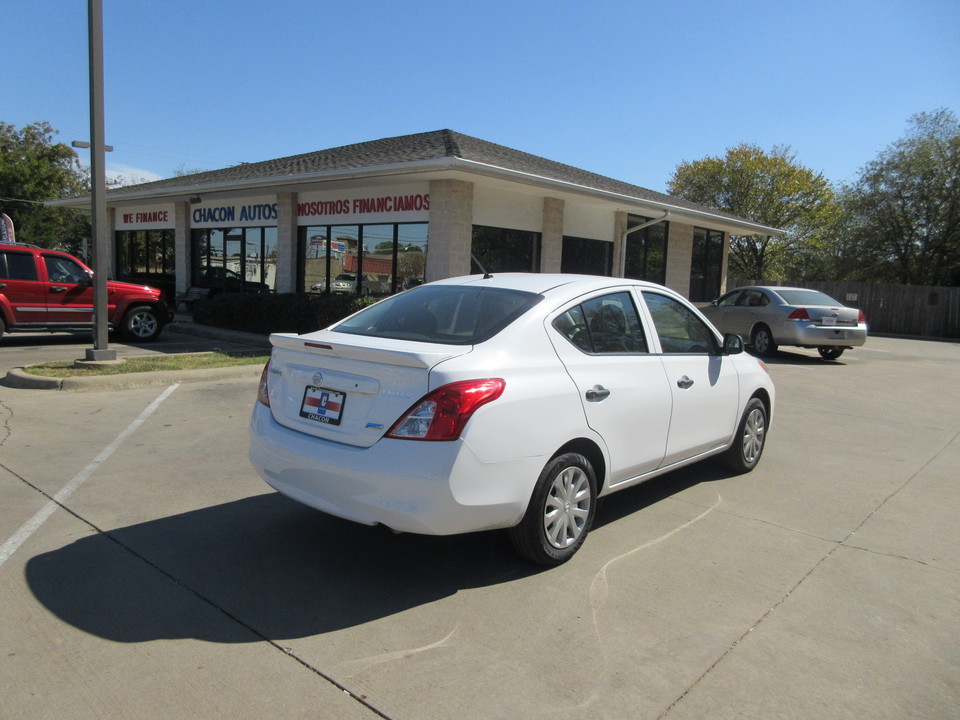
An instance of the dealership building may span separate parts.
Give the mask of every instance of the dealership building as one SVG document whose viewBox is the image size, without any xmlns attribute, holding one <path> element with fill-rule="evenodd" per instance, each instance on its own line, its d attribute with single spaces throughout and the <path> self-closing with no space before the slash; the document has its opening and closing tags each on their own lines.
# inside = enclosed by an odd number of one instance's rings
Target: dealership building
<svg viewBox="0 0 960 720">
<path fill-rule="evenodd" d="M 108 190 L 109 276 L 162 287 L 171 298 L 213 291 L 325 292 L 329 290 L 383 295 L 437 279 L 483 271 L 566 272 L 646 279 L 663 284 L 698 302 L 714 298 L 725 288 L 729 235 L 775 235 L 780 231 L 693 203 L 448 130 L 373 141 Z M 89 198 L 56 202 L 61 206 L 84 207 Z"/>
</svg>

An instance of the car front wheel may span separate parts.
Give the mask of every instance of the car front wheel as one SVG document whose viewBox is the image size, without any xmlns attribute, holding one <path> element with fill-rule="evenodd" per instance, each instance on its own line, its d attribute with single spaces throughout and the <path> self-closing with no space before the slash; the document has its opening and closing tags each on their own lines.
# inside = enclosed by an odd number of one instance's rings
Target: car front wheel
<svg viewBox="0 0 960 720">
<path fill-rule="evenodd" d="M 527 510 L 519 525 L 510 529 L 510 537 L 514 547 L 519 554 L 536 563 L 551 566 L 559 565 L 570 559 L 584 542 L 595 516 L 597 495 L 595 473 L 588 459 L 577 453 L 566 453 L 551 460 L 542 471 L 534 490 Z"/>
<path fill-rule="evenodd" d="M 760 399 L 755 397 L 748 402 L 743 414 L 733 441 L 724 458 L 728 467 L 736 473 L 745 473 L 751 471 L 758 463 L 764 448 L 767 430 L 767 412 L 766 407 Z"/>
<path fill-rule="evenodd" d="M 138 306 L 129 310 L 123 318 L 121 329 L 123 335 L 127 340 L 137 342 L 148 342 L 157 338 L 161 332 L 162 326 L 153 309 L 148 306 Z"/>
<path fill-rule="evenodd" d="M 762 357 L 767 357 L 776 352 L 777 347 L 770 330 L 767 326 L 761 325 L 754 329 L 751 339 L 752 344 L 756 353 Z"/>
</svg>

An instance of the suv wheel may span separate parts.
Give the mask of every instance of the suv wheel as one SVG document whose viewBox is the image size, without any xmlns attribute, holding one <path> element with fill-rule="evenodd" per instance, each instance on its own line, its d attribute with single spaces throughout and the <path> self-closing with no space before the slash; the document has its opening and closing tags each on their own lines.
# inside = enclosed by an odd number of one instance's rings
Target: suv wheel
<svg viewBox="0 0 960 720">
<path fill-rule="evenodd" d="M 125 339 L 136 342 L 148 342 L 157 338 L 162 328 L 160 321 L 152 308 L 148 306 L 136 306 L 128 311 L 122 320 L 121 331 Z"/>
</svg>

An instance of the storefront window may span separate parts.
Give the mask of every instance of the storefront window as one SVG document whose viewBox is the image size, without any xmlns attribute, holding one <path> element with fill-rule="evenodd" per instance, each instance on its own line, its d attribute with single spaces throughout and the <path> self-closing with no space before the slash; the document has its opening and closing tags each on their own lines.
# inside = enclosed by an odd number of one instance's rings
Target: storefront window
<svg viewBox="0 0 960 720">
<path fill-rule="evenodd" d="M 306 292 L 330 292 L 340 294 L 387 295 L 423 282 L 426 261 L 427 223 L 406 224 L 347 225 L 333 226 L 306 226 L 300 228 L 300 261 L 302 284 L 301 289 Z"/>
<path fill-rule="evenodd" d="M 540 249 L 541 233 L 484 226 L 473 226 L 471 251 L 472 255 L 471 273 L 487 272 L 539 272 L 540 264 Z"/>
<path fill-rule="evenodd" d="M 562 247 L 561 272 L 570 273 L 610 276 L 612 267 L 612 242 L 602 241 L 582 238 L 564 237 Z"/>
<path fill-rule="evenodd" d="M 120 280 L 145 284 L 161 288 L 169 297 L 173 297 L 174 287 L 175 255 L 174 232 L 170 230 L 117 231 L 115 238 L 117 278 Z"/>
<path fill-rule="evenodd" d="M 227 292 L 267 292 L 275 290 L 276 282 L 277 231 L 275 227 L 257 228 L 204 229 L 192 231 L 193 272 L 192 285 Z"/>
<path fill-rule="evenodd" d="M 710 230 L 703 228 L 694 228 L 694 233 L 690 280 L 690 300 L 697 302 L 704 302 L 709 301 L 719 296 L 722 274 L 724 234 L 720 231 Z"/>
<path fill-rule="evenodd" d="M 668 223 L 662 222 L 627 235 L 624 276 L 628 278 L 644 280 L 663 284 L 665 280 L 668 233 Z M 647 218 L 631 215 L 628 219 L 628 230 L 649 221 Z"/>
<path fill-rule="evenodd" d="M 415 224 L 403 224 L 397 226 L 397 264 L 396 268 L 397 290 L 403 290 L 425 283 L 425 277 L 427 250 L 427 230 L 428 226 L 425 222 Z"/>
</svg>

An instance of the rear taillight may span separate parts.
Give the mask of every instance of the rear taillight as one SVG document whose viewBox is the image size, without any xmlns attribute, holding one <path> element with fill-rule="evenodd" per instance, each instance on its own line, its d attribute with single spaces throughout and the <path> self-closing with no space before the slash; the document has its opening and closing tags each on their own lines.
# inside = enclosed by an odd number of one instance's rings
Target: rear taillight
<svg viewBox="0 0 960 720">
<path fill-rule="evenodd" d="M 456 382 L 444 386 L 430 393 L 418 402 L 393 425 L 385 436 L 398 439 L 447 441 L 457 439 L 473 413 L 480 407 L 499 398 L 505 387 L 505 381 L 499 378 Z"/>
<path fill-rule="evenodd" d="M 789 314 L 787 318 L 789 320 L 810 320 L 809 314 L 806 308 L 798 308 Z"/>
<path fill-rule="evenodd" d="M 268 379 L 270 365 L 269 360 L 264 367 L 260 379 L 257 398 L 258 401 L 268 407 L 270 406 Z"/>
<path fill-rule="evenodd" d="M 866 322 L 866 318 L 865 313 L 861 310 L 860 309 L 858 316 L 858 322 L 860 323 L 864 323 Z"/>
</svg>

